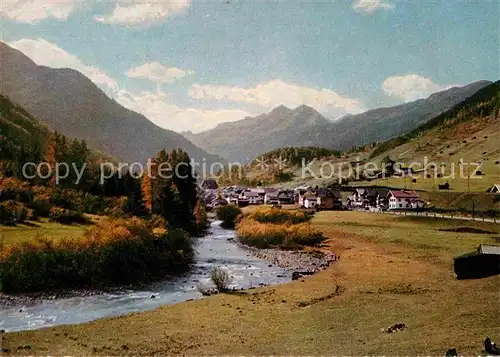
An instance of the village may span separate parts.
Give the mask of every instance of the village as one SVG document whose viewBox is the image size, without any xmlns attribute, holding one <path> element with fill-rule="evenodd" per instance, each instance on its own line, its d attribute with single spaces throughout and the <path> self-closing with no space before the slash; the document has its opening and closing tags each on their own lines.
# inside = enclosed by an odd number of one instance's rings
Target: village
<svg viewBox="0 0 500 357">
<path fill-rule="evenodd" d="M 293 189 L 270 187 L 257 187 L 257 188 L 234 186 L 220 187 L 214 179 L 206 179 L 199 187 L 199 191 L 202 196 L 207 207 L 210 210 L 222 205 L 233 204 L 243 207 L 251 205 L 271 205 L 275 206 L 292 205 L 305 209 L 324 210 L 358 210 L 374 212 L 389 211 L 420 211 L 426 209 L 426 204 L 415 190 L 405 190 L 376 187 L 362 188 L 354 188 L 350 191 L 320 187 L 304 186 L 299 186 Z"/>
</svg>

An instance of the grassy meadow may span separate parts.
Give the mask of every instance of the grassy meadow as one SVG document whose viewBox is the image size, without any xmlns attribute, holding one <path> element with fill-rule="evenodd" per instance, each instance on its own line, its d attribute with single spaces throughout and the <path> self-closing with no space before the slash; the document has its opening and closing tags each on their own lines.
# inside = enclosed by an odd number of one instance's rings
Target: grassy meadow
<svg viewBox="0 0 500 357">
<path fill-rule="evenodd" d="M 85 225 L 66 225 L 55 222 L 51 222 L 47 219 L 42 218 L 38 221 L 21 222 L 15 226 L 0 226 L 0 235 L 3 236 L 3 243 L 5 247 L 19 243 L 32 241 L 42 237 L 49 237 L 55 241 L 67 238 L 67 239 L 83 237 L 89 226 Z"/>
<path fill-rule="evenodd" d="M 312 227 L 321 231 L 327 238 L 320 249 L 335 252 L 341 259 L 325 270 L 310 277 L 278 286 L 214 296 L 120 317 L 108 318 L 84 324 L 5 334 L 4 347 L 14 353 L 19 346 L 30 345 L 30 354 L 83 355 L 172 355 L 176 354 L 199 355 L 341 355 L 444 355 L 448 349 L 456 348 L 460 355 L 483 355 L 482 342 L 487 335 L 494 340 L 500 335 L 498 294 L 500 283 L 500 276 L 476 280 L 456 280 L 453 271 L 453 256 L 475 249 L 479 243 L 498 243 L 500 226 L 488 223 L 406 217 L 358 212 L 324 212 L 316 213 L 311 222 Z M 387 334 L 380 329 L 402 321 L 407 326 L 403 331 Z M 489 234 L 457 233 L 452 229 L 465 226 L 486 230 Z"/>
</svg>

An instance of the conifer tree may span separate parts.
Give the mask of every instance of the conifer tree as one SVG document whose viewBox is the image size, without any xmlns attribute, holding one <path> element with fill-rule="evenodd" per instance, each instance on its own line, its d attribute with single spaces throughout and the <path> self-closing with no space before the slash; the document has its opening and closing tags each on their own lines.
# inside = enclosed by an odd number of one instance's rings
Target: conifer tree
<svg viewBox="0 0 500 357">
<path fill-rule="evenodd" d="M 57 147 L 58 133 L 56 132 L 51 135 L 51 136 L 48 143 L 44 159 L 45 161 L 48 165 L 52 173 L 54 172 L 56 165 L 57 160 L 56 155 Z M 55 184 L 55 178 L 53 175 L 49 180 L 49 185 L 54 186 Z M 49 172 L 43 172 L 44 177 Z"/>
</svg>

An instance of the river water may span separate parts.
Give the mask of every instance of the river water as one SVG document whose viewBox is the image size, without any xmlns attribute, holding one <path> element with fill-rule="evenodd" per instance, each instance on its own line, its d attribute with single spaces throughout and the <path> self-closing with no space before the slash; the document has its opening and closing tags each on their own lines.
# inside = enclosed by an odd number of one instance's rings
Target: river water
<svg viewBox="0 0 500 357">
<path fill-rule="evenodd" d="M 126 290 L 114 293 L 106 293 L 83 297 L 74 297 L 51 300 L 42 300 L 35 304 L 26 306 L 20 305 L 0 310 L 0 329 L 8 331 L 32 330 L 56 325 L 81 323 L 111 316 L 115 316 L 152 309 L 162 305 L 170 304 L 203 297 L 197 288 L 198 283 L 211 288 L 210 272 L 213 267 L 218 266 L 227 270 L 232 279 L 231 287 L 240 288 L 258 287 L 262 284 L 277 284 L 291 280 L 291 270 L 269 265 L 269 262 L 252 256 L 248 250 L 236 244 L 233 240 L 235 236 L 234 231 L 219 228 L 219 222 L 215 221 L 211 223 L 210 234 L 196 241 L 196 261 L 190 273 L 183 277 L 176 278 L 153 284 L 146 289 L 140 290 Z"/>
</svg>

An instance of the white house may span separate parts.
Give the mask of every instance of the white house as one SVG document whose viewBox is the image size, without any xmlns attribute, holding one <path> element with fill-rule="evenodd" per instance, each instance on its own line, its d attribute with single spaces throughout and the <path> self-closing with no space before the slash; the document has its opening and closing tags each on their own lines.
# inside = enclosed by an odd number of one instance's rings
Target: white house
<svg viewBox="0 0 500 357">
<path fill-rule="evenodd" d="M 412 209 L 417 209 L 424 208 L 425 204 L 425 202 L 419 199 L 414 199 L 416 200 L 412 200 L 410 203 Z"/>
<path fill-rule="evenodd" d="M 351 207 L 359 208 L 363 206 L 365 203 L 366 189 L 362 188 L 356 188 L 348 198 L 348 202 Z"/>
<path fill-rule="evenodd" d="M 244 191 L 240 194 L 239 199 L 249 200 L 249 204 L 261 204 L 264 202 L 264 198 L 257 192 L 253 191 Z"/>
<path fill-rule="evenodd" d="M 294 189 L 294 194 L 298 196 L 299 198 L 299 205 L 303 205 L 303 198 L 306 193 L 311 191 L 312 187 L 310 186 L 299 186 Z"/>
<path fill-rule="evenodd" d="M 278 190 L 274 191 L 267 191 L 264 197 L 264 203 L 267 204 L 279 204 L 279 191 Z"/>
<path fill-rule="evenodd" d="M 303 206 L 306 208 L 315 208 L 317 204 L 317 197 L 315 196 L 308 196 L 303 198 Z"/>
<path fill-rule="evenodd" d="M 424 207 L 424 202 L 419 199 L 419 195 L 414 191 L 398 190 L 392 190 L 388 192 L 389 202 L 389 210 L 403 209 L 408 210 L 422 208 Z"/>
</svg>

